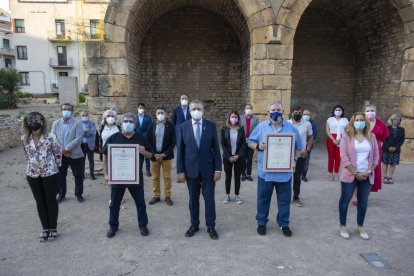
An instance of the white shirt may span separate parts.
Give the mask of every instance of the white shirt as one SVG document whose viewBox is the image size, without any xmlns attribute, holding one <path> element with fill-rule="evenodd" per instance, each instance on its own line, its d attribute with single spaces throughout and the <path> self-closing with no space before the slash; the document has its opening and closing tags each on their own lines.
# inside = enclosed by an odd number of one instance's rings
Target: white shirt
<svg viewBox="0 0 414 276">
<path fill-rule="evenodd" d="M 331 134 L 335 134 L 337 135 L 336 139 L 340 139 L 343 133 L 344 135 L 345 131 L 345 130 L 349 122 L 347 118 L 342 118 L 338 121 L 335 117 L 329 117 L 327 121 L 329 128 Z"/>
<path fill-rule="evenodd" d="M 102 147 L 104 146 L 108 138 L 115 133 L 119 132 L 118 126 L 114 125 L 110 128 L 106 125 L 105 125 L 101 135 L 102 141 Z"/>
<path fill-rule="evenodd" d="M 312 125 L 307 121 L 301 120 L 299 124 L 295 124 L 291 118 L 288 122 L 292 123 L 297 129 L 301 138 L 303 149 L 306 149 L 307 143 L 307 137 L 313 135 Z"/>
<path fill-rule="evenodd" d="M 364 140 L 360 143 L 355 139 L 356 162 L 356 171 L 359 172 L 364 172 L 368 171 L 368 161 L 371 148 L 371 147 L 368 141 L 364 137 Z"/>
<path fill-rule="evenodd" d="M 197 122 L 200 122 L 200 139 L 202 135 L 202 119 L 198 120 L 200 121 L 195 121 L 193 118 L 192 121 L 193 129 L 194 137 L 196 137 L 197 126 Z"/>
</svg>

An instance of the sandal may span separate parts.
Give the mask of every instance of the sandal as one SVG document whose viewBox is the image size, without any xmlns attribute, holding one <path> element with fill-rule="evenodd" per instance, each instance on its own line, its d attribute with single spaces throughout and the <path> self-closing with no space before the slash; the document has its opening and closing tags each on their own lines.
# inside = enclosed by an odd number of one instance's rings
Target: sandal
<svg viewBox="0 0 414 276">
<path fill-rule="evenodd" d="M 58 235 L 57 230 L 55 229 L 51 229 L 49 233 L 48 240 L 49 241 L 53 241 Z"/>
<path fill-rule="evenodd" d="M 39 242 L 46 242 L 48 240 L 49 234 L 49 230 L 43 230 L 40 235 L 39 238 Z"/>
<path fill-rule="evenodd" d="M 389 184 L 389 182 L 388 177 L 384 176 L 386 177 L 383 177 L 383 183 L 385 184 Z"/>
<path fill-rule="evenodd" d="M 392 179 L 393 178 L 389 177 L 388 178 L 387 184 L 394 184 Z"/>
</svg>

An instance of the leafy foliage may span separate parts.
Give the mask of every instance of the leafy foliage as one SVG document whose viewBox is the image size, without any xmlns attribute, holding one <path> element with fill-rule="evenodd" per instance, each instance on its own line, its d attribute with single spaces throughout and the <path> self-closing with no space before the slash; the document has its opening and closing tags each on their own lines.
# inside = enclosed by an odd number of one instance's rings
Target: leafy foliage
<svg viewBox="0 0 414 276">
<path fill-rule="evenodd" d="M 17 93 L 19 89 L 19 85 L 20 79 L 19 73 L 15 70 L 0 70 L 0 108 L 17 108 Z"/>
</svg>

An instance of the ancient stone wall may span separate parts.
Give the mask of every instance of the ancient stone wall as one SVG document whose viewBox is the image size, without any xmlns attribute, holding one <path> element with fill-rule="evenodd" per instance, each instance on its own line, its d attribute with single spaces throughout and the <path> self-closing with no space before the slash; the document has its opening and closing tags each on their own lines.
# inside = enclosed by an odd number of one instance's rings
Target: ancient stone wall
<svg viewBox="0 0 414 276">
<path fill-rule="evenodd" d="M 14 118 L 9 115 L 1 115 L 0 118 L 0 151 L 5 150 L 5 149 L 18 146 L 20 143 L 20 138 L 22 134 L 22 130 L 21 126 L 22 124 L 22 120 Z"/>
</svg>

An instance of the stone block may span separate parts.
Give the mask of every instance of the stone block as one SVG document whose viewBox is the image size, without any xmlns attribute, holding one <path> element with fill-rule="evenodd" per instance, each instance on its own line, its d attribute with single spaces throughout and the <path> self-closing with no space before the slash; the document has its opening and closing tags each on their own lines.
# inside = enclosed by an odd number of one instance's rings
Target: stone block
<svg viewBox="0 0 414 276">
<path fill-rule="evenodd" d="M 402 127 L 404 127 L 405 131 L 405 137 L 407 138 L 414 139 L 414 118 L 409 118 L 403 117 L 402 123 Z"/>
<path fill-rule="evenodd" d="M 275 63 L 275 70 L 274 74 L 277 75 L 284 75 L 289 76 L 291 75 L 292 67 L 292 60 L 276 60 Z"/>
<path fill-rule="evenodd" d="M 88 58 L 87 61 L 87 73 L 90 74 L 101 74 L 101 75 L 110 73 L 109 72 L 108 59 L 104 58 Z"/>
<path fill-rule="evenodd" d="M 403 68 L 403 81 L 413 81 L 414 79 L 414 62 L 408 62 Z"/>
<path fill-rule="evenodd" d="M 405 117 L 414 118 L 414 97 L 409 97 L 401 96 L 400 101 L 400 109 L 401 115 Z"/>
<path fill-rule="evenodd" d="M 401 96 L 412 97 L 414 97 L 414 81 L 410 81 L 412 82 L 402 82 L 401 85 Z"/>
<path fill-rule="evenodd" d="M 285 45 L 269 44 L 271 45 L 267 45 L 267 58 L 272 59 L 293 59 L 293 45 Z"/>
<path fill-rule="evenodd" d="M 128 76 L 124 75 L 101 75 L 103 76 L 98 76 L 99 94 L 101 96 L 113 96 L 117 97 L 124 96 L 128 96 L 129 92 L 129 81 Z"/>
<path fill-rule="evenodd" d="M 400 157 L 402 161 L 409 161 L 413 162 L 414 160 L 414 139 L 405 139 L 405 141 L 401 149 L 401 153 Z"/>
<path fill-rule="evenodd" d="M 280 8 L 282 5 L 282 3 L 286 0 L 269 0 L 270 4 L 274 14 L 275 19 L 276 18 Z"/>
<path fill-rule="evenodd" d="M 291 112 L 291 91 L 290 89 L 288 90 L 283 90 L 281 95 L 282 99 L 282 104 L 284 109 L 283 114 L 287 115 L 288 117 Z"/>
<path fill-rule="evenodd" d="M 130 103 L 130 98 L 128 97 L 104 97 L 101 96 L 97 97 L 89 97 L 88 104 L 90 112 L 90 113 L 94 114 L 99 115 L 103 114 L 104 111 L 108 109 L 113 109 L 119 114 L 117 115 L 122 114 L 128 112 L 132 109 L 132 105 Z"/>
<path fill-rule="evenodd" d="M 296 14 L 300 16 L 301 16 L 308 6 L 311 1 L 309 0 L 286 0 L 288 1 L 284 1 L 282 6 L 292 11 Z"/>
<path fill-rule="evenodd" d="M 112 43 L 106 42 L 108 43 L 103 43 L 101 49 L 102 55 L 103 57 L 112 58 L 122 58 L 126 57 L 126 52 L 125 43 Z"/>
<path fill-rule="evenodd" d="M 129 74 L 128 65 L 127 59 L 123 58 L 116 58 L 114 59 L 109 59 L 109 74 L 114 75 L 127 75 Z"/>
<path fill-rule="evenodd" d="M 389 1 L 397 10 L 400 9 L 401 9 L 410 5 L 413 3 L 412 0 L 389 0 Z"/>
<path fill-rule="evenodd" d="M 291 76 L 275 75 L 267 75 L 263 76 L 263 85 L 264 89 L 280 90 L 291 89 Z"/>
<path fill-rule="evenodd" d="M 414 20 L 414 6 L 412 5 L 410 5 L 408 6 L 398 10 L 398 12 L 400 15 L 403 22 L 408 22 Z"/>
<path fill-rule="evenodd" d="M 251 73 L 253 75 L 274 75 L 275 71 L 275 61 L 273 60 L 253 60 L 252 64 L 253 66 Z"/>
<path fill-rule="evenodd" d="M 267 52 L 266 51 L 267 49 L 266 44 L 256 44 L 251 47 L 252 51 L 252 55 L 253 60 L 257 60 L 266 59 Z"/>
<path fill-rule="evenodd" d="M 405 61 L 414 61 L 414 48 L 410 48 L 410 49 L 405 50 L 404 57 Z"/>
<path fill-rule="evenodd" d="M 272 101 L 277 100 L 281 100 L 281 98 L 282 92 L 278 90 L 251 90 L 251 94 L 250 101 L 252 104 L 254 108 L 254 113 L 257 114 L 262 114 L 266 115 L 267 114 L 268 106 Z"/>
<path fill-rule="evenodd" d="M 268 26 L 273 24 L 275 20 L 272 9 L 268 8 L 266 9 L 255 14 L 254 14 L 248 18 L 248 23 L 250 31 L 251 30 L 257 28 Z"/>
<path fill-rule="evenodd" d="M 241 9 L 247 18 L 254 14 L 264 9 L 264 8 L 259 5 L 256 0 L 238 0 L 239 5 L 241 8 Z"/>
<path fill-rule="evenodd" d="M 286 8 L 281 8 L 276 19 L 276 24 L 279 24 L 293 29 L 297 29 L 296 28 L 300 20 L 300 15 L 299 15 L 292 11 Z"/>
<path fill-rule="evenodd" d="M 250 79 L 250 89 L 253 90 L 258 90 L 263 89 L 263 77 L 261 76 L 251 76 Z"/>
<path fill-rule="evenodd" d="M 410 32 L 412 33 L 407 34 L 405 37 L 404 49 L 414 48 L 414 32 Z"/>
<path fill-rule="evenodd" d="M 295 33 L 295 29 L 281 25 L 277 25 L 277 30 L 275 30 L 276 34 L 275 36 L 278 38 L 281 44 L 288 45 L 293 44 L 293 41 Z"/>
<path fill-rule="evenodd" d="M 126 32 L 126 28 L 124 27 L 113 25 L 114 24 L 105 23 L 105 42 L 125 42 Z"/>
<path fill-rule="evenodd" d="M 253 30 L 251 36 L 252 44 L 267 44 L 268 38 L 268 32 L 267 27 L 261 27 L 263 28 L 258 28 Z"/>
<path fill-rule="evenodd" d="M 97 58 L 101 57 L 101 42 L 87 42 L 85 45 L 86 58 Z"/>
<path fill-rule="evenodd" d="M 88 85 L 88 93 L 89 97 L 95 97 L 99 95 L 98 84 L 98 75 L 89 75 L 88 78 L 87 87 Z"/>
</svg>

